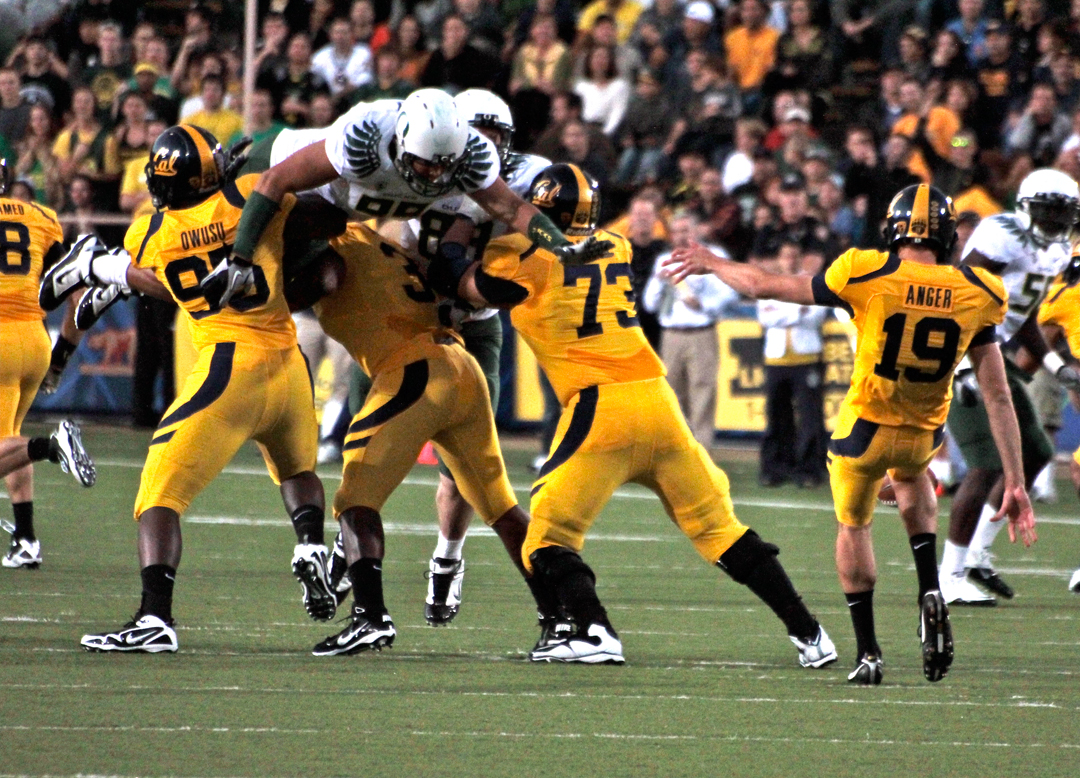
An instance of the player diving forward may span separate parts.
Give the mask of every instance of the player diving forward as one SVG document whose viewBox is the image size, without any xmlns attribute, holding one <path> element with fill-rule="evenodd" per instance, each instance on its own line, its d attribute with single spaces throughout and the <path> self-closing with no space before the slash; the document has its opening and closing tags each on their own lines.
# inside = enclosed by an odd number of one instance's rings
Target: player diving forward
<svg viewBox="0 0 1080 778">
<path fill-rule="evenodd" d="M 783 622 L 798 651 L 802 666 L 821 667 L 837 659 L 831 640 L 803 603 L 777 558 L 778 549 L 736 520 L 729 493 L 729 481 L 692 435 L 664 375 L 663 365 L 644 337 L 634 315 L 634 300 L 630 284 L 631 244 L 623 237 L 597 230 L 599 196 L 596 183 L 574 165 L 551 165 L 532 185 L 529 198 L 576 241 L 595 236 L 614 245 L 610 255 L 579 265 L 563 264 L 557 256 L 520 235 L 509 235 L 489 244 L 482 261 L 466 268 L 457 286 L 461 295 L 470 304 L 512 307 L 512 321 L 536 355 L 564 407 L 551 451 L 532 490 L 531 519 L 521 558 L 546 591 L 554 592 L 575 626 L 566 636 L 537 644 L 528 657 L 539 662 L 623 663 L 622 645 L 595 590 L 595 575 L 580 555 L 589 528 L 616 488 L 627 482 L 637 482 L 656 492 L 670 517 L 709 564 L 716 564 L 766 602 Z"/>
<path fill-rule="evenodd" d="M 0 345 L 0 476 L 4 477 L 12 507 L 14 525 L 2 524 L 12 534 L 9 549 L 0 562 L 6 568 L 37 568 L 42 560 L 40 544 L 34 529 L 33 462 L 47 460 L 58 464 L 87 488 L 96 482 L 95 467 L 82 446 L 80 431 L 74 422 L 64 420 L 50 438 L 21 436 L 21 425 L 50 367 L 52 346 L 37 298 L 40 275 L 63 256 L 63 235 L 54 210 L 7 196 L 14 174 L 6 159 L 0 160 Z M 51 359 L 60 370 L 75 347 L 67 348 L 61 337 Z"/>
<path fill-rule="evenodd" d="M 1068 389 L 1080 389 L 1080 373 L 1048 348 L 1037 324 L 1037 313 L 1050 284 L 1069 264 L 1069 235 L 1080 213 L 1080 191 L 1075 181 L 1060 170 L 1040 169 L 1024 178 L 1017 193 L 1018 212 L 995 215 L 979 223 L 964 248 L 962 265 L 983 268 L 1001 278 L 1008 293 L 1009 308 L 999 333 L 1000 342 L 1021 345 Z M 970 391 L 970 371 L 957 370 L 961 386 L 949 410 L 948 426 L 969 468 L 952 502 L 949 531 L 940 566 L 941 591 L 949 603 L 967 605 L 995 605 L 996 598 L 973 585 L 972 581 L 1004 597 L 1013 597 L 1013 591 L 993 569 L 989 549 L 1002 524 L 991 521 L 1000 503 L 1001 462 L 994 447 L 985 406 L 975 391 Z M 1028 485 L 1053 457 L 1054 446 L 1042 428 L 1026 385 L 1031 378 L 1017 366 L 1007 352 L 1005 362 L 1012 402 L 1020 427 L 1023 462 Z"/>
<path fill-rule="evenodd" d="M 947 265 L 956 234 L 952 202 L 935 188 L 922 184 L 901 189 L 889 206 L 886 231 L 890 252 L 852 249 L 840 256 L 825 272 L 813 277 L 780 275 L 723 260 L 699 246 L 675 251 L 670 265 L 676 282 L 692 272 L 712 272 L 740 293 L 756 298 L 843 308 L 852 317 L 859 335 L 851 387 L 843 402 L 829 447 L 830 480 L 838 521 L 836 564 L 857 637 L 858 661 L 848 680 L 865 686 L 882 682 L 881 650 L 875 634 L 872 603 L 876 573 L 870 530 L 877 495 L 886 472 L 893 482 L 900 514 L 908 533 L 918 577 L 921 646 L 925 678 L 939 682 L 952 662 L 954 649 L 947 607 L 939 587 L 936 559 L 936 495 L 926 470 L 941 442 L 956 366 L 967 352 L 982 390 L 990 427 L 1004 467 L 1005 493 L 997 519 L 1008 513 L 1012 539 L 1019 533 L 1026 546 L 1035 540 L 1034 518 L 1024 484 L 1019 430 L 1010 399 L 1003 360 L 996 339 L 996 327 L 1005 319 L 1006 299 L 1003 283 L 985 270 Z"/>
<path fill-rule="evenodd" d="M 543 640 L 556 630 L 559 607 L 526 572 L 520 556 L 529 518 L 517 504 L 503 464 L 486 382 L 476 360 L 465 351 L 458 336 L 440 324 L 436 299 L 412 258 L 364 225 L 351 225 L 346 234 L 331 241 L 329 257 L 345 270 L 337 289 L 314 308 L 324 331 L 344 345 L 374 382 L 363 407 L 354 417 L 345 440 L 343 479 L 333 501 L 355 601 L 349 626 L 315 646 L 314 655 L 351 654 L 392 644 L 397 632 L 384 602 L 381 571 L 385 545 L 380 512 L 386 500 L 411 470 L 422 447 L 430 439 L 454 476 L 462 494 L 500 538 L 537 599 Z"/>
<path fill-rule="evenodd" d="M 173 587 L 181 553 L 180 517 L 195 496 L 215 478 L 248 438 L 255 440 L 280 491 L 298 538 L 293 567 L 304 588 L 305 605 L 314 618 L 330 618 L 335 604 L 326 579 L 326 549 L 323 543 L 324 490 L 314 471 L 318 435 L 308 371 L 297 346 L 295 331 L 282 291 L 281 254 L 287 230 L 296 225 L 308 237 L 322 228 L 324 238 L 344 229 L 344 220 L 304 212 L 293 197 L 286 198 L 253 257 L 253 291 L 220 308 L 207 302 L 198 283 L 230 248 L 245 200 L 257 182 L 254 175 L 231 181 L 219 144 L 208 132 L 182 124 L 164 131 L 152 145 L 146 179 L 158 212 L 134 221 L 124 243 L 130 257 L 113 262 L 77 251 L 57 265 L 57 273 L 43 281 L 42 296 L 55 303 L 78 283 L 128 284 L 144 292 L 174 299 L 185 314 L 198 355 L 189 376 L 152 437 L 134 510 L 138 528 L 143 600 L 131 622 L 113 632 L 84 635 L 80 644 L 89 651 L 149 652 L 176 651 L 178 646 L 172 614 Z"/>
<path fill-rule="evenodd" d="M 405 219 L 417 217 L 439 199 L 458 192 L 469 196 L 493 217 L 561 255 L 575 255 L 582 259 L 601 254 L 607 248 L 589 240 L 572 243 L 541 212 L 510 190 L 500 175 L 499 159 L 493 143 L 468 126 L 448 94 L 438 89 L 418 89 L 403 101 L 385 100 L 357 104 L 323 132 L 324 140 L 309 143 L 262 173 L 251 197 L 247 199 L 232 251 L 201 283 L 208 299 L 220 305 L 252 284 L 250 257 L 261 235 L 276 214 L 284 194 L 317 189 L 356 220 L 378 217 Z M 454 256 L 450 262 L 467 263 L 466 257 Z"/>
</svg>

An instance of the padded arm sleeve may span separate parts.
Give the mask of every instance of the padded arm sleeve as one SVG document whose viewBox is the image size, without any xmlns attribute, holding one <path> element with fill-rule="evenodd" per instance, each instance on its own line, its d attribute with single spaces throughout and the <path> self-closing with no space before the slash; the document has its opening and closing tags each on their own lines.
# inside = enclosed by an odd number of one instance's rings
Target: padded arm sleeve
<svg viewBox="0 0 1080 778">
<path fill-rule="evenodd" d="M 527 298 L 529 293 L 527 288 L 515 282 L 489 275 L 481 268 L 477 268 L 475 275 L 475 282 L 477 290 L 491 305 L 512 307 L 521 303 Z"/>
</svg>

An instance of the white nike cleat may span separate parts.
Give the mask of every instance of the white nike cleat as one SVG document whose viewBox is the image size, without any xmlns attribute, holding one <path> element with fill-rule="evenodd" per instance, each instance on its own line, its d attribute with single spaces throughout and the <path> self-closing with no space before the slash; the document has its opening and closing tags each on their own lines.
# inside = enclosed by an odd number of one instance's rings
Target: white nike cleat
<svg viewBox="0 0 1080 778">
<path fill-rule="evenodd" d="M 318 621 L 330 621 L 334 616 L 338 602 L 331 587 L 329 579 L 329 552 L 324 544 L 297 544 L 294 548 L 294 554 L 292 560 L 292 571 L 302 587 L 303 593 L 302 599 L 305 609 L 311 618 Z"/>
<path fill-rule="evenodd" d="M 39 288 L 39 305 L 46 311 L 54 310 L 76 289 L 82 286 L 91 286 L 98 282 L 91 269 L 94 258 L 105 254 L 109 251 L 95 236 L 87 234 L 79 237 L 68 252 L 42 276 Z"/>
<path fill-rule="evenodd" d="M 176 652 L 178 648 L 178 641 L 172 622 L 166 622 L 157 616 L 136 614 L 135 618 L 116 632 L 99 634 L 88 634 L 83 636 L 80 643 L 85 650 L 93 652 L 139 652 L 143 653 Z"/>
<path fill-rule="evenodd" d="M 362 607 L 354 605 L 349 626 L 338 634 L 327 638 L 314 647 L 312 654 L 316 656 L 324 656 L 353 654 L 368 650 L 380 650 L 384 647 L 391 647 L 397 633 L 389 615 L 385 613 L 368 615 Z"/>
<path fill-rule="evenodd" d="M 622 664 L 624 660 L 621 642 L 616 635 L 603 624 L 590 624 L 584 633 L 576 633 L 565 639 L 550 643 L 544 646 L 535 648 L 529 653 L 529 660 L 535 662 L 579 663 L 594 664 Z"/>
<path fill-rule="evenodd" d="M 1069 584 L 1069 590 L 1075 593 L 1080 593 L 1080 569 L 1077 569 L 1072 575 Z"/>
<path fill-rule="evenodd" d="M 20 568 L 35 569 L 39 567 L 42 561 L 39 541 L 12 537 L 8 553 L 4 555 L 0 562 L 4 568 Z"/>
<path fill-rule="evenodd" d="M 820 668 L 837 661 L 838 656 L 834 645 L 824 628 L 819 625 L 817 633 L 811 641 L 804 642 L 793 635 L 788 636 L 799 651 L 799 662 L 802 667 Z"/>
<path fill-rule="evenodd" d="M 72 475 L 84 487 L 92 487 L 96 481 L 96 469 L 92 460 L 87 453 L 81 441 L 81 432 L 78 424 L 71 420 L 64 420 L 59 425 L 56 431 L 51 435 L 51 440 L 55 441 L 60 457 L 59 465 L 64 472 Z"/>
<path fill-rule="evenodd" d="M 994 596 L 983 591 L 968 580 L 966 573 L 957 574 L 939 573 L 939 583 L 941 595 L 947 605 L 993 607 L 998 602 Z"/>
</svg>

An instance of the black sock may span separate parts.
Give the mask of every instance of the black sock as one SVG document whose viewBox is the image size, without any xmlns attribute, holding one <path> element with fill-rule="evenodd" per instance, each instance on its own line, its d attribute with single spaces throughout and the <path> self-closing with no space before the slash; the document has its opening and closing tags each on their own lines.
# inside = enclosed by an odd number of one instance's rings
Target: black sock
<svg viewBox="0 0 1080 778">
<path fill-rule="evenodd" d="M 40 437 L 29 439 L 27 446 L 27 451 L 29 459 L 33 462 L 42 461 L 48 459 L 54 462 L 58 462 L 58 459 L 52 459 L 52 442 L 50 438 L 45 438 Z"/>
<path fill-rule="evenodd" d="M 154 615 L 166 622 L 172 622 L 171 605 L 176 572 L 175 568 L 162 564 L 156 564 L 142 568 L 141 575 L 143 585 L 142 598 L 140 612 L 145 615 Z"/>
<path fill-rule="evenodd" d="M 298 543 L 324 545 L 324 511 L 313 505 L 305 505 L 296 509 L 291 515 L 291 519 Z"/>
<path fill-rule="evenodd" d="M 12 535 L 12 539 L 25 539 L 29 541 L 36 540 L 33 524 L 33 501 L 27 501 L 19 503 L 12 503 L 15 529 Z"/>
<path fill-rule="evenodd" d="M 383 597 L 382 576 L 382 559 L 361 558 L 349 566 L 348 570 L 353 589 L 355 602 L 368 614 L 377 616 L 387 612 Z"/>
<path fill-rule="evenodd" d="M 535 575 L 525 580 L 537 604 L 538 617 L 542 619 L 549 619 L 556 618 L 560 615 L 561 609 L 558 599 L 553 591 L 541 584 L 539 576 Z"/>
<path fill-rule="evenodd" d="M 928 591 L 939 588 L 938 570 L 936 552 L 936 533 L 921 533 L 911 537 L 910 541 L 918 579 L 920 604 L 924 594 Z"/>
<path fill-rule="evenodd" d="M 601 624 L 615 635 L 615 631 L 608 619 L 606 612 L 595 591 L 595 575 L 577 553 L 561 547 L 553 546 L 539 549 L 530 556 L 535 572 L 540 578 L 540 585 L 555 595 L 579 629 L 585 629 L 591 624 Z"/>
<path fill-rule="evenodd" d="M 880 656 L 880 649 L 876 640 L 872 602 L 874 589 L 865 592 L 847 593 L 846 597 L 856 637 L 858 654 L 859 658 L 869 654 Z"/>
</svg>

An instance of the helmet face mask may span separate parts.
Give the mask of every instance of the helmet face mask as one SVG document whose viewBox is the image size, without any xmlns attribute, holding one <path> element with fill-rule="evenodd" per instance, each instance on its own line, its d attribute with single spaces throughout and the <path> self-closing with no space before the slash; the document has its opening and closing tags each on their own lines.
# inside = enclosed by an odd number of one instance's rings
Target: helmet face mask
<svg viewBox="0 0 1080 778">
<path fill-rule="evenodd" d="M 485 89 L 471 88 L 460 93 L 453 99 L 462 117 L 475 129 L 494 131 L 499 135 L 498 140 L 484 133 L 496 145 L 500 159 L 504 165 L 510 152 L 515 127 L 509 106 L 497 95 Z"/>
<path fill-rule="evenodd" d="M 1052 169 L 1038 169 L 1027 175 L 1021 183 L 1017 195 L 1018 211 L 1029 218 L 1029 231 L 1037 243 L 1044 246 L 1068 239 L 1080 215 L 1080 189 L 1075 181 L 1065 173 Z"/>
<path fill-rule="evenodd" d="M 568 237 L 585 237 L 597 230 L 600 214 L 600 196 L 598 183 L 576 165 L 561 163 L 549 166 L 539 173 L 532 183 L 527 199 L 543 213 Z"/>
<path fill-rule="evenodd" d="M 889 243 L 890 249 L 894 250 L 903 245 L 914 245 L 930 249 L 936 253 L 938 264 L 950 264 L 951 252 L 956 240 L 956 216 L 952 201 L 938 189 L 926 184 L 917 184 L 902 189 L 893 199 L 888 208 L 884 235 Z"/>
<path fill-rule="evenodd" d="M 449 194 L 457 181 L 459 169 L 463 161 L 469 132 L 466 124 L 461 118 L 451 97 L 438 89 L 420 89 L 402 101 L 395 128 L 395 137 L 391 149 L 391 155 L 395 168 L 411 189 L 423 197 L 436 198 Z"/>
<path fill-rule="evenodd" d="M 186 125 L 176 125 L 165 130 L 153 143 L 145 170 L 148 190 L 155 208 L 185 209 L 198 204 L 221 188 L 224 172 L 224 157 L 220 144 L 209 132 L 197 127 Z"/>
<path fill-rule="evenodd" d="M 9 162 L 7 158 L 0 158 L 0 195 L 4 196 L 8 195 L 14 182 L 14 165 Z"/>
</svg>

